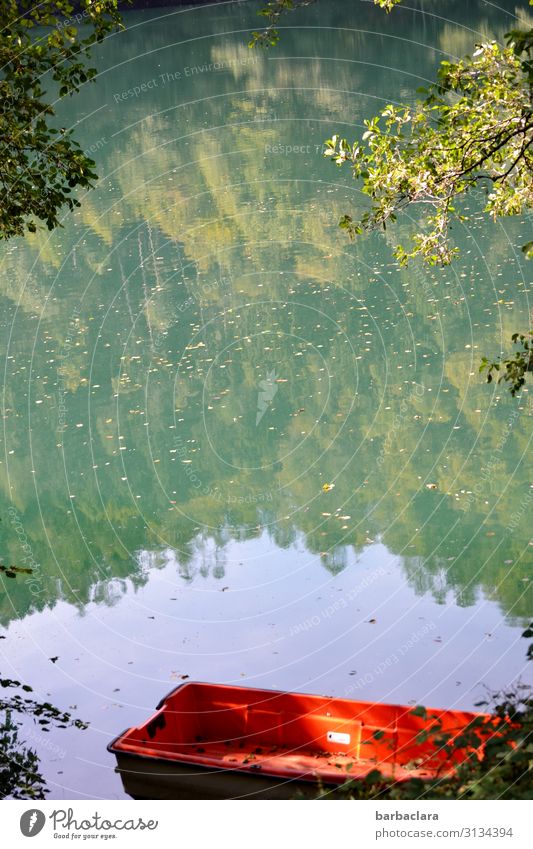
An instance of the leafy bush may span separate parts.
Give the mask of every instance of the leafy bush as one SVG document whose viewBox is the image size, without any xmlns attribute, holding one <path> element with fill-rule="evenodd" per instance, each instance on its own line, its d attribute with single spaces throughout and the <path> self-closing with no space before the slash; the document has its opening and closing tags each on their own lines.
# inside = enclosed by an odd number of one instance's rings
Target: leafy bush
<svg viewBox="0 0 533 849">
<path fill-rule="evenodd" d="M 32 717 L 40 732 L 49 732 L 51 724 L 61 728 L 72 726 L 82 729 L 87 728 L 87 724 L 78 719 L 73 719 L 69 713 L 60 710 L 48 702 L 41 703 L 18 692 L 13 695 L 0 696 L 0 714 L 3 718 L 0 722 L 0 798 L 27 799 L 43 799 L 48 791 L 45 780 L 39 771 L 39 757 L 37 752 L 27 746 L 21 736 L 22 723 L 14 719 L 15 715 Z M 18 688 L 24 693 L 33 692 L 31 687 L 13 679 L 0 679 L 0 688 Z"/>
<path fill-rule="evenodd" d="M 533 799 L 533 693 L 530 687 L 519 684 L 506 692 L 494 694 L 487 700 L 476 704 L 494 718 L 489 725 L 480 717 L 473 720 L 459 737 L 453 739 L 442 733 L 438 722 L 429 723 L 432 718 L 428 716 L 428 729 L 420 734 L 418 742 L 428 742 L 433 748 L 432 754 L 446 755 L 438 776 L 430 780 L 415 778 L 401 782 L 384 776 L 377 768 L 362 780 L 349 780 L 335 790 L 321 788 L 317 798 L 414 800 L 419 799 L 459 799 L 464 800 Z M 453 764 L 460 751 L 465 749 L 470 753 L 460 764 Z M 425 708 L 418 707 L 413 710 L 414 715 L 425 716 Z M 522 636 L 533 637 L 533 622 Z M 528 649 L 528 659 L 533 659 L 533 644 Z M 483 756 L 478 756 L 479 746 L 483 746 Z"/>
</svg>

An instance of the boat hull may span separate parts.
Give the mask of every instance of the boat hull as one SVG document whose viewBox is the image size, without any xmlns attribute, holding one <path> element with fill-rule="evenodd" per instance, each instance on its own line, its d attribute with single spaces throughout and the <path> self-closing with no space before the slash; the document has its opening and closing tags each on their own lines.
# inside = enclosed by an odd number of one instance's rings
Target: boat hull
<svg viewBox="0 0 533 849">
<path fill-rule="evenodd" d="M 138 756 L 120 753 L 116 753 L 117 771 L 121 776 L 123 787 L 126 793 L 136 799 L 179 800 L 263 799 L 268 800 L 298 798 L 315 799 L 320 788 L 316 779 L 308 781 L 293 779 L 283 781 L 277 776 L 245 774 L 228 770 L 212 769 L 187 764 L 169 765 L 168 760 L 144 759 Z"/>
<path fill-rule="evenodd" d="M 420 778 L 426 780 L 451 772 L 473 750 L 440 750 L 428 741 L 428 731 L 443 732 L 450 741 L 461 735 L 473 720 L 483 725 L 487 734 L 494 733 L 491 716 L 466 712 L 443 710 L 414 711 L 410 706 L 378 704 L 319 696 L 223 685 L 187 682 L 166 695 L 148 721 L 125 731 L 109 744 L 108 750 L 115 755 L 125 791 L 135 798 L 166 799 L 258 799 L 314 798 L 322 792 L 351 780 L 363 779 L 377 769 L 383 777 L 398 781 Z"/>
</svg>

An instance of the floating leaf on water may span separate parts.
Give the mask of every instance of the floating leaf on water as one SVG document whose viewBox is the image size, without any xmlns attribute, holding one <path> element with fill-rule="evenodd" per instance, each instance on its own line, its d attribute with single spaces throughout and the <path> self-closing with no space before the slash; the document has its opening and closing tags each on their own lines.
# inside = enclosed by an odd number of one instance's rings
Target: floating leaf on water
<svg viewBox="0 0 533 849">
<path fill-rule="evenodd" d="M 12 565 L 8 567 L 4 565 L 0 565 L 0 572 L 5 574 L 8 578 L 15 578 L 17 573 L 28 574 L 32 574 L 33 570 L 31 568 L 21 567 L 16 566 Z"/>
</svg>

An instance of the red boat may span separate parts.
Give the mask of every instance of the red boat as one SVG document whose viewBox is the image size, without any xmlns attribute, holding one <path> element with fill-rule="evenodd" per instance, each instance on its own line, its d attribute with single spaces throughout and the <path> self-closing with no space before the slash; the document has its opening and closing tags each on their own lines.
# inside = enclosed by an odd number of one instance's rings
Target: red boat
<svg viewBox="0 0 533 849">
<path fill-rule="evenodd" d="M 171 691 L 158 705 L 155 713 L 142 725 L 128 729 L 108 745 L 108 750 L 115 755 L 126 792 L 136 798 L 165 799 L 198 798 L 291 798 L 296 795 L 316 797 L 318 784 L 327 787 L 364 777 L 377 768 L 385 776 L 401 782 L 414 777 L 429 779 L 453 770 L 453 765 L 466 757 L 473 749 L 455 751 L 453 758 L 418 735 L 437 726 L 453 740 L 477 717 L 481 717 L 487 734 L 494 733 L 493 719 L 488 715 L 448 710 L 413 711 L 413 707 L 371 703 L 290 692 L 282 692 L 235 686 L 188 682 Z"/>
</svg>

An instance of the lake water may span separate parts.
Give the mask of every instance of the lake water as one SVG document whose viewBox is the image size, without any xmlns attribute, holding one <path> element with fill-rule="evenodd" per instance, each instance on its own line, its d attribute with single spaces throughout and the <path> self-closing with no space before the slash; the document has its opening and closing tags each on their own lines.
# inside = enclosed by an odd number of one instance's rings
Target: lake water
<svg viewBox="0 0 533 849">
<path fill-rule="evenodd" d="M 31 578 L 4 579 L 0 597 L 2 674 L 29 682 L 40 696 L 90 722 L 88 731 L 26 732 L 27 743 L 38 750 L 52 798 L 121 798 L 124 794 L 106 745 L 120 730 L 147 717 L 162 695 L 187 678 L 438 707 L 471 708 L 485 691 L 532 679 L 520 633 L 531 618 L 532 505 L 530 392 L 515 400 L 500 386 L 486 386 L 478 372 L 480 358 L 508 349 L 510 333 L 530 326 L 531 266 L 521 261 L 520 245 L 532 237 L 528 219 L 486 223 L 475 197 L 467 202 L 472 220 L 453 229 L 461 257 L 448 269 L 398 268 L 391 251 L 398 233 L 406 238 L 417 220 L 406 215 L 395 233 L 376 234 L 351 245 L 336 225 L 341 214 L 363 208 L 357 183 L 322 157 L 323 141 L 336 131 L 351 138 L 361 134 L 363 121 L 389 102 L 411 101 L 443 59 L 464 54 L 477 38 L 502 36 L 513 24 L 512 15 L 481 2 L 435 2 L 397 9 L 389 17 L 368 2 L 324 2 L 287 18 L 279 46 L 266 54 L 246 48 L 259 3 L 249 2 L 126 13 L 126 31 L 111 38 L 95 53 L 100 75 L 79 96 L 59 105 L 60 118 L 97 162 L 101 180 L 58 231 L 7 243 L 1 249 L 4 450 L 0 467 L 3 563 L 33 566 Z"/>
</svg>

